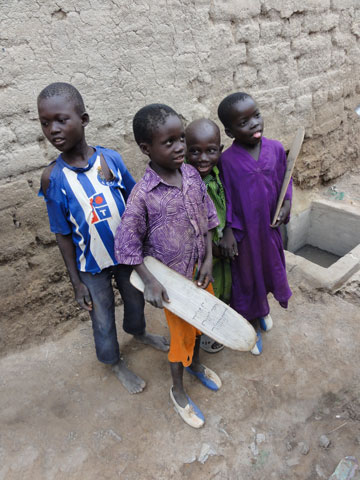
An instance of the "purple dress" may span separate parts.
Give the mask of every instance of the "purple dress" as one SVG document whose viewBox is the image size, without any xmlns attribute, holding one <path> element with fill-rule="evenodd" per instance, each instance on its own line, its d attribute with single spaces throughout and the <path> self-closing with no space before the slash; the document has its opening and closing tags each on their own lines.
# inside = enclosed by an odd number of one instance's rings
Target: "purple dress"
<svg viewBox="0 0 360 480">
<path fill-rule="evenodd" d="M 274 229 L 270 227 L 274 215 L 286 168 L 286 154 L 280 142 L 263 137 L 258 162 L 245 149 L 235 143 L 222 154 L 219 167 L 226 196 L 227 208 L 227 225 L 232 228 L 238 245 L 238 255 L 232 262 L 232 291 L 230 305 L 249 321 L 267 315 L 270 309 L 266 295 L 271 291 L 282 307 L 286 308 L 291 294 L 286 275 L 285 260 L 282 241 L 279 229 Z M 292 194 L 292 186 L 290 182 L 285 198 L 291 200 Z"/>
</svg>

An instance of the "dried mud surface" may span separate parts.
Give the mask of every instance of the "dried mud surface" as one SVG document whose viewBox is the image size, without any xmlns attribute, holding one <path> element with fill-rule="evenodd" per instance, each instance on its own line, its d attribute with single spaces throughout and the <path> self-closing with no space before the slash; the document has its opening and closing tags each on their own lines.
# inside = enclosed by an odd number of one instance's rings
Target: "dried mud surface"
<svg viewBox="0 0 360 480">
<path fill-rule="evenodd" d="M 341 298 L 315 292 L 304 292 L 294 288 L 294 294 L 287 312 L 272 301 L 272 311 L 275 324 L 273 330 L 264 335 L 264 353 L 259 357 L 226 349 L 215 355 L 203 354 L 203 362 L 218 372 L 223 381 L 222 389 L 215 393 L 208 391 L 192 377 L 185 376 L 187 391 L 206 415 L 206 424 L 202 430 L 190 429 L 176 414 L 169 398 L 170 376 L 166 355 L 139 344 L 121 330 L 122 307 L 117 308 L 118 328 L 121 346 L 131 368 L 147 381 L 145 392 L 131 397 L 106 367 L 96 361 L 90 324 L 87 320 L 57 341 L 50 341 L 0 359 L 0 479 L 44 479 L 48 480 L 73 479 L 157 479 L 245 479 L 307 480 L 328 478 L 344 455 L 360 455 L 360 405 L 359 398 L 360 356 L 359 307 Z M 147 307 L 148 330 L 166 334 L 167 328 L 161 311 Z M 328 448 L 319 446 L 319 437 L 325 434 L 331 442 Z"/>
</svg>

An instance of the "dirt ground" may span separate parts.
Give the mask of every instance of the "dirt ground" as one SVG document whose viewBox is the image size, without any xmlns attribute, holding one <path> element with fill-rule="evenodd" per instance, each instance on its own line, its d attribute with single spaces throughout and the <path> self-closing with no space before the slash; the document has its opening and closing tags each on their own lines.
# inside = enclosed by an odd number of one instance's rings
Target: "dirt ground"
<svg viewBox="0 0 360 480">
<path fill-rule="evenodd" d="M 355 455 L 360 461 L 360 274 L 336 295 L 299 288 L 295 277 L 290 273 L 289 279 L 294 292 L 287 311 L 271 300 L 274 329 L 263 336 L 264 350 L 260 358 L 226 349 L 215 355 L 203 353 L 203 362 L 219 374 L 223 382 L 222 390 L 215 393 L 207 390 L 192 377 L 185 374 L 186 387 L 193 400 L 200 406 L 207 420 L 203 429 L 195 430 L 186 425 L 175 412 L 169 396 L 171 382 L 166 354 L 137 343 L 121 329 L 122 307 L 117 308 L 118 331 L 121 348 L 131 368 L 147 381 L 145 392 L 135 396 L 129 395 L 109 370 L 96 360 L 90 321 L 78 322 L 74 329 L 58 338 L 65 328 L 61 324 L 54 329 L 46 341 L 42 338 L 33 338 L 34 342 L 44 342 L 0 358 L 0 480 L 91 480 L 95 479 L 148 480 L 209 479 L 218 480 L 305 480 L 328 479 L 340 460 L 347 455 Z M 360 204 L 360 177 L 348 174 L 337 182 L 337 192 L 346 192 L 341 201 Z M 147 306 L 148 331 L 168 334 L 162 311 Z M 327 198 L 334 197 L 334 192 L 325 187 L 320 193 Z M 319 445 L 322 434 L 331 442 L 327 447 Z"/>
<path fill-rule="evenodd" d="M 360 455 L 360 356 L 359 307 L 340 298 L 318 293 L 301 292 L 294 287 L 294 294 L 287 312 L 272 301 L 272 310 L 275 323 L 273 330 L 264 335 L 264 353 L 259 357 L 226 349 L 215 355 L 203 353 L 203 361 L 219 373 L 223 381 L 222 389 L 215 393 L 209 391 L 191 377 L 186 376 L 186 388 L 207 417 L 204 429 L 194 430 L 186 425 L 175 412 L 169 398 L 170 378 L 166 355 L 139 344 L 118 328 L 122 349 L 132 369 L 147 381 L 146 391 L 131 397 L 108 369 L 96 360 L 90 322 L 85 322 L 56 342 L 49 342 L 0 359 L 1 383 L 0 416 L 0 480 L 112 479 L 117 478 L 126 480 L 145 479 L 247 479 L 306 480 L 328 478 L 344 455 Z M 161 333 L 167 333 L 162 312 L 149 307 L 147 313 L 149 330 Z M 331 442 L 328 448 L 319 446 L 319 437 L 325 434 Z M 120 322 L 122 315 L 120 306 L 116 314 Z"/>
</svg>

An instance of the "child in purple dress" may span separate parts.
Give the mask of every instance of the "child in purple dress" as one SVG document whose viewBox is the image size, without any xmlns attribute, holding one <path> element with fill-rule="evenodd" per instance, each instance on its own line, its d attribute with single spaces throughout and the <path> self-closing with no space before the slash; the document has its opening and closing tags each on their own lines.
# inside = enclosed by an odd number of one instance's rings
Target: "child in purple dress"
<svg viewBox="0 0 360 480">
<path fill-rule="evenodd" d="M 292 188 L 290 183 L 275 226 L 271 227 L 286 168 L 286 154 L 282 145 L 277 141 L 263 137 L 263 120 L 256 102 L 249 94 L 237 92 L 228 96 L 219 105 L 218 114 L 228 136 L 234 139 L 233 144 L 221 156 L 219 167 L 222 181 L 225 191 L 227 206 L 227 227 L 224 233 L 223 248 L 222 254 L 231 258 L 232 284 L 231 306 L 255 326 L 258 336 L 258 341 L 251 353 L 259 355 L 263 349 L 260 329 L 267 331 L 273 326 L 267 295 L 271 291 L 282 307 L 286 308 L 291 294 L 286 275 L 285 260 L 281 235 L 278 227 L 283 223 L 288 221 L 291 206 Z"/>
</svg>

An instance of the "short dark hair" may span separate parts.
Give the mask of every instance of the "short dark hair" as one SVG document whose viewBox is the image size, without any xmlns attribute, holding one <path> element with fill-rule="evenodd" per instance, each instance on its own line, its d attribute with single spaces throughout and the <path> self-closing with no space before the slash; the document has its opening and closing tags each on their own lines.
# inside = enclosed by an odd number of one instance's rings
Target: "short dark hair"
<svg viewBox="0 0 360 480">
<path fill-rule="evenodd" d="M 220 120 L 223 124 L 225 128 L 230 128 L 230 115 L 231 109 L 233 105 L 248 98 L 253 98 L 249 94 L 242 92 L 237 92 L 232 94 L 231 94 L 224 98 L 219 105 L 218 110 L 218 116 Z"/>
<path fill-rule="evenodd" d="M 63 96 L 67 98 L 72 102 L 77 113 L 81 115 L 86 111 L 83 99 L 79 91 L 72 85 L 68 83 L 62 82 L 56 82 L 49 85 L 42 90 L 38 96 L 38 102 L 42 99 L 50 98 L 54 96 Z"/>
<path fill-rule="evenodd" d="M 133 119 L 133 131 L 135 139 L 138 145 L 145 143 L 151 144 L 152 142 L 154 130 L 155 130 L 161 125 L 165 123 L 166 119 L 170 116 L 180 116 L 172 108 L 164 104 L 154 103 L 141 108 L 135 115 Z"/>
</svg>

